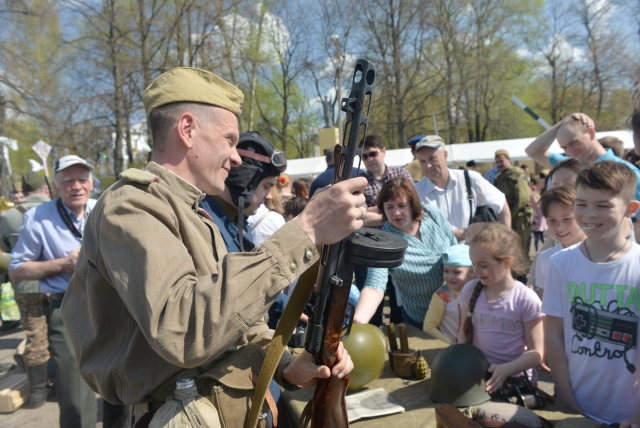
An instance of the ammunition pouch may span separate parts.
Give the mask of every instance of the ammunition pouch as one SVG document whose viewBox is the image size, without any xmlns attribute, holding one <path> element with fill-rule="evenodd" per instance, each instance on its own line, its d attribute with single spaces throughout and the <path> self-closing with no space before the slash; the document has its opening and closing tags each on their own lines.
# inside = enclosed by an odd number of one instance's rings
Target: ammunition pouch
<svg viewBox="0 0 640 428">
<path fill-rule="evenodd" d="M 256 379 L 261 368 L 266 354 L 262 348 L 254 344 L 248 344 L 240 348 L 222 360 L 216 363 L 215 367 L 198 377 L 197 384 L 199 393 L 210 400 L 218 411 L 222 428 L 238 428 L 247 426 L 254 389 L 254 383 L 252 379 Z M 267 420 L 266 418 L 269 407 L 267 398 L 264 403 L 261 411 L 258 427 L 266 427 Z"/>
</svg>

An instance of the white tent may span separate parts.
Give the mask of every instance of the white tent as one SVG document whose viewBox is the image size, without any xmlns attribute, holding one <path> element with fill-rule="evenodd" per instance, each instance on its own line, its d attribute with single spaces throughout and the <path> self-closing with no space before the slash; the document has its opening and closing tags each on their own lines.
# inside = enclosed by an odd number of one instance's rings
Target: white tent
<svg viewBox="0 0 640 428">
<path fill-rule="evenodd" d="M 503 148 L 508 151 L 512 160 L 529 160 L 524 149 L 536 138 L 522 138 L 518 139 L 449 145 L 445 147 L 449 155 L 448 157 L 451 164 L 462 164 L 472 160 L 479 162 L 494 162 L 494 152 Z M 319 174 L 326 169 L 325 157 L 308 158 L 289 160 L 286 173 L 294 178 L 307 177 Z M 388 150 L 386 155 L 385 162 L 388 166 L 402 167 L 413 160 L 409 147 L 404 149 Z M 599 138 L 609 136 L 616 137 L 622 141 L 626 150 L 634 148 L 631 130 L 616 131 L 599 132 L 595 135 Z M 555 140 L 550 148 L 550 152 L 559 153 L 563 152 L 556 140 Z M 356 159 L 355 167 L 359 161 Z M 364 165 L 360 165 L 363 170 Z"/>
</svg>

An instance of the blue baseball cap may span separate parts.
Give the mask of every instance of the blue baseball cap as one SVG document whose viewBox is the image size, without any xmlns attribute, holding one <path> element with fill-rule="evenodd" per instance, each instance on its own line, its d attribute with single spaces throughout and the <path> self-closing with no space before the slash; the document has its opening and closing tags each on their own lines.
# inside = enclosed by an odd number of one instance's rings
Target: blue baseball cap
<svg viewBox="0 0 640 428">
<path fill-rule="evenodd" d="M 470 267 L 473 265 L 469 255 L 469 251 L 470 247 L 465 244 L 457 244 L 448 248 L 443 254 L 444 265 L 448 265 L 457 266 Z"/>
<path fill-rule="evenodd" d="M 416 144 L 426 136 L 422 135 L 419 135 L 410 139 L 407 143 L 407 145 L 411 146 Z"/>
</svg>

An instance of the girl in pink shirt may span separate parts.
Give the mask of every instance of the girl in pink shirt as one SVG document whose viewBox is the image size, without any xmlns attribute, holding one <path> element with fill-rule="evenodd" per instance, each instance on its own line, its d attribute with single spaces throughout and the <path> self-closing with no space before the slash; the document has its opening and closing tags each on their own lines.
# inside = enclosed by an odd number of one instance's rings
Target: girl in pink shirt
<svg viewBox="0 0 640 428">
<path fill-rule="evenodd" d="M 500 223 L 486 223 L 466 241 L 470 246 L 470 257 L 474 265 L 474 271 L 478 279 L 466 283 L 460 295 L 461 327 L 458 332 L 458 343 L 470 343 L 482 350 L 490 363 L 489 372 L 492 377 L 485 383 L 488 393 L 495 393 L 509 377 L 526 372 L 531 380 L 535 380 L 532 369 L 542 361 L 543 343 L 543 316 L 540 299 L 532 290 L 513 278 L 512 273 L 521 274 L 526 269 L 518 235 L 513 231 Z"/>
</svg>

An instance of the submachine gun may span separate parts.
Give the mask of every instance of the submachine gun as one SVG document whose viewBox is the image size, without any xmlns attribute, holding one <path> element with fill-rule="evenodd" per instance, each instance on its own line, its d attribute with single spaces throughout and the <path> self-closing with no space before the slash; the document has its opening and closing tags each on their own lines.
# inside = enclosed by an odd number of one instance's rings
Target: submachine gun
<svg viewBox="0 0 640 428">
<path fill-rule="evenodd" d="M 309 317 L 305 338 L 305 349 L 316 358 L 316 363 L 333 368 L 336 363 L 336 354 L 340 341 L 348 337 L 353 319 L 354 309 L 348 301 L 355 266 L 378 267 L 390 268 L 399 266 L 403 263 L 407 242 L 397 235 L 370 228 L 362 228 L 336 244 L 322 246 L 316 287 L 304 311 Z M 355 157 L 361 156 L 369 117 L 375 73 L 373 65 L 368 60 L 360 59 L 356 63 L 349 97 L 341 100 L 341 108 L 346 114 L 342 145 L 336 145 L 334 152 L 335 183 L 350 179 Z M 345 395 L 349 380 L 347 375 L 343 380 L 333 376 L 319 380 L 312 400 L 304 410 L 300 425 L 304 427 L 311 421 L 311 428 L 348 427 Z M 346 319 L 347 306 L 351 306 L 351 315 Z"/>
</svg>

